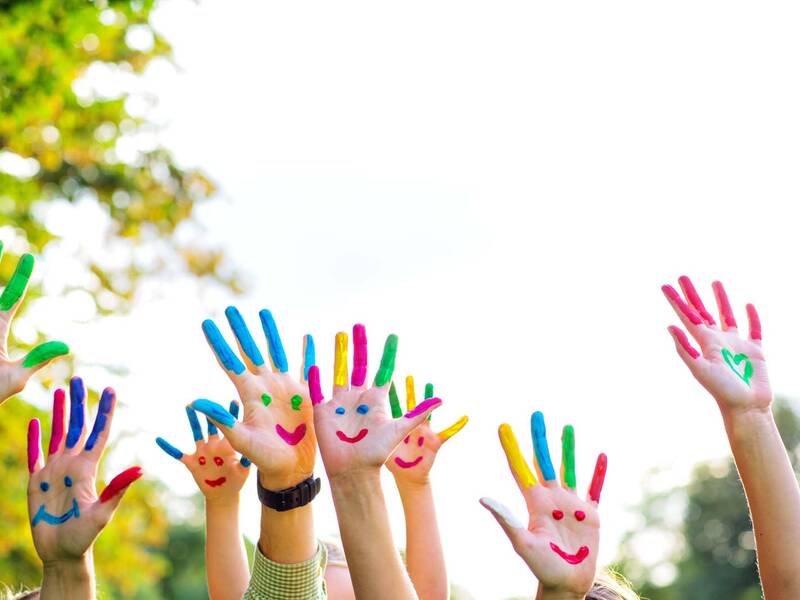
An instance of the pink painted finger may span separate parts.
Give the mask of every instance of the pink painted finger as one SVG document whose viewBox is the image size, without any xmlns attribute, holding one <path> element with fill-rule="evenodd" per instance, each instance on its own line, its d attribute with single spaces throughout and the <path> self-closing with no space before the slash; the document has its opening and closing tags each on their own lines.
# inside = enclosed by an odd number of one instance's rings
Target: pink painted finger
<svg viewBox="0 0 800 600">
<path fill-rule="evenodd" d="M 437 398 L 430 398 L 425 400 L 419 404 L 413 409 L 405 414 L 404 417 L 408 419 L 412 419 L 424 413 L 433 408 L 437 407 L 442 404 L 441 400 Z"/>
<path fill-rule="evenodd" d="M 676 326 L 669 326 L 668 331 L 672 336 L 677 345 L 681 348 L 693 359 L 697 359 L 700 355 L 698 351 L 692 347 L 684 331 Z"/>
<path fill-rule="evenodd" d="M 760 341 L 762 338 L 761 322 L 757 310 L 753 304 L 747 304 L 746 309 L 749 323 L 750 335 L 750 339 Z"/>
<path fill-rule="evenodd" d="M 40 440 L 41 436 L 40 421 L 35 418 L 29 421 L 27 436 L 27 445 L 28 465 L 29 473 L 33 474 L 37 470 L 41 467 L 41 462 L 42 453 Z"/>
<path fill-rule="evenodd" d="M 366 380 L 367 375 L 368 361 L 367 340 L 365 326 L 362 324 L 357 324 L 353 326 L 353 370 L 351 376 L 351 385 L 355 387 L 363 386 Z"/>
<path fill-rule="evenodd" d="M 721 323 L 723 330 L 732 329 L 737 329 L 737 324 L 727 295 L 722 283 L 718 281 L 714 281 L 712 285 L 719 310 Z"/>
<path fill-rule="evenodd" d="M 712 315 L 707 310 L 689 277 L 684 275 L 684 276 L 679 277 L 679 284 L 690 305 L 696 310 L 707 325 L 715 325 L 716 323 Z"/>
<path fill-rule="evenodd" d="M 599 503 L 607 469 L 607 457 L 603 452 L 598 456 L 593 476 L 589 490 L 589 499 L 596 503 Z"/>
<path fill-rule="evenodd" d="M 103 504 L 122 494 L 130 485 L 141 477 L 143 473 L 141 467 L 135 466 L 122 472 L 113 478 L 100 494 L 99 498 L 99 502 Z"/>
<path fill-rule="evenodd" d="M 324 397 L 321 389 L 319 367 L 315 365 L 309 369 L 308 376 L 309 393 L 312 402 L 312 406 L 316 406 L 324 401 Z"/>
<path fill-rule="evenodd" d="M 50 442 L 49 440 L 48 456 L 56 453 L 60 448 L 64 435 L 65 413 L 65 404 L 66 402 L 64 389 L 58 388 L 54 394 Z"/>
<path fill-rule="evenodd" d="M 667 284 L 662 286 L 662 291 L 669 301 L 680 311 L 679 316 L 685 317 L 692 325 L 701 325 L 703 322 L 701 318 L 696 311 L 687 304 L 673 287 Z"/>
</svg>

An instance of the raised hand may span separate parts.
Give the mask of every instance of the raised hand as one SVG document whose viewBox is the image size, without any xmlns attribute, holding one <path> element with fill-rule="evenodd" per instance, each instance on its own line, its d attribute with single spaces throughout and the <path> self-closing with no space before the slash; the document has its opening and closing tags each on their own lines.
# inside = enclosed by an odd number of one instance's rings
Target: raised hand
<svg viewBox="0 0 800 600">
<path fill-rule="evenodd" d="M 598 458 L 586 501 L 582 499 L 576 493 L 574 430 L 569 424 L 564 428 L 562 438 L 563 449 L 560 484 L 556 479 L 548 448 L 543 413 L 534 412 L 531 419 L 536 475 L 532 472 L 520 451 L 514 434 L 509 424 L 500 425 L 499 432 L 500 440 L 513 475 L 527 504 L 529 519 L 527 527 L 516 519 L 506 507 L 489 498 L 482 498 L 480 503 L 492 513 L 512 543 L 514 549 L 523 559 L 539 581 L 542 593 L 562 597 L 568 594 L 582 599 L 591 589 L 596 570 L 600 522 L 597 508 L 605 476 L 607 461 L 603 453 Z"/>
<path fill-rule="evenodd" d="M 394 369 L 397 346 L 397 335 L 388 335 L 379 368 L 371 386 L 367 386 L 367 339 L 364 325 L 357 324 L 353 328 L 353 372 L 348 386 L 348 337 L 346 333 L 337 333 L 335 341 L 334 380 L 332 400 L 325 402 L 322 394 L 318 367 L 309 369 L 309 387 L 314 410 L 315 428 L 322 457 L 329 477 L 361 467 L 378 467 L 386 462 L 393 450 L 442 403 L 438 398 L 429 398 L 399 419 L 392 419 L 386 412 L 386 396 Z"/>
<path fill-rule="evenodd" d="M 309 478 L 313 473 L 316 456 L 316 443 L 313 424 L 313 412 L 309 402 L 306 382 L 308 371 L 315 361 L 313 338 L 305 335 L 301 381 L 294 380 L 288 373 L 288 364 L 280 336 L 270 310 L 262 310 L 259 314 L 268 345 L 269 366 L 265 361 L 238 310 L 231 306 L 224 312 L 236 339 L 242 361 L 232 350 L 212 320 L 203 322 L 203 331 L 219 363 L 236 387 L 244 408 L 243 420 L 239 423 L 222 405 L 203 399 L 194 401 L 191 407 L 204 414 L 220 429 L 233 448 L 257 465 L 263 487 L 275 491 L 290 488 Z"/>
<path fill-rule="evenodd" d="M 22 391 L 32 375 L 58 357 L 68 354 L 69 350 L 66 344 L 56 341 L 46 342 L 37 346 L 22 358 L 14 360 L 10 358 L 8 350 L 8 339 L 13 318 L 22 302 L 36 261 L 32 255 L 26 254 L 21 257 L 11 278 L 0 296 L 0 404 L 12 396 Z M 2 242 L 0 242 L 0 256 L 3 248 Z"/>
<path fill-rule="evenodd" d="M 717 401 L 722 413 L 769 409 L 773 397 L 762 348 L 760 319 L 754 306 L 750 303 L 746 307 L 749 324 L 749 338 L 740 337 L 733 311 L 722 283 L 716 281 L 712 285 L 719 311 L 719 325 L 705 307 L 689 277 L 683 276 L 678 279 L 685 299 L 670 285 L 663 285 L 662 291 L 684 325 L 700 347 L 700 353 L 692 346 L 683 330 L 672 325 L 668 329 L 674 340 L 679 355 L 695 377 Z"/>
<path fill-rule="evenodd" d="M 447 428 L 437 433 L 433 431 L 428 418 L 399 444 L 386 463 L 387 467 L 399 482 L 422 483 L 428 482 L 429 474 L 439 450 L 445 442 L 461 430 L 468 422 L 468 416 L 463 416 Z M 394 383 L 392 383 L 389 392 L 389 397 L 392 416 L 396 419 L 402 417 L 403 413 Z M 407 376 L 406 381 L 406 407 L 409 412 L 416 408 L 416 400 L 413 376 Z M 424 399 L 427 400 L 433 397 L 433 384 L 426 384 Z"/>
</svg>

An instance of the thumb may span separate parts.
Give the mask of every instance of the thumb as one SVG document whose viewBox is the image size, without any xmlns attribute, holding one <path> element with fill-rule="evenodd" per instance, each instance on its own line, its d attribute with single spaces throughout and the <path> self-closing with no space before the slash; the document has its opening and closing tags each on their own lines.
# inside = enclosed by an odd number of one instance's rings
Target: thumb
<svg viewBox="0 0 800 600">
<path fill-rule="evenodd" d="M 404 414 L 402 418 L 393 419 L 392 423 L 394 424 L 398 443 L 426 420 L 429 414 L 430 414 L 444 403 L 438 398 L 429 398 L 419 404 L 411 410 Z"/>
<path fill-rule="evenodd" d="M 30 351 L 24 358 L 21 363 L 23 368 L 29 370 L 31 374 L 37 371 L 45 366 L 55 359 L 68 354 L 70 350 L 68 346 L 64 343 L 59 341 L 48 341 L 37 346 Z"/>
<path fill-rule="evenodd" d="M 495 500 L 487 497 L 480 498 L 480 504 L 492 514 L 511 542 L 515 549 L 521 546 L 523 533 L 527 533 L 527 528 L 520 522 L 516 519 L 508 508 Z"/>
<path fill-rule="evenodd" d="M 111 480 L 101 493 L 95 506 L 104 523 L 108 522 L 119 504 L 127 489 L 130 485 L 141 477 L 143 473 L 141 467 L 135 466 L 120 473 Z"/>
</svg>

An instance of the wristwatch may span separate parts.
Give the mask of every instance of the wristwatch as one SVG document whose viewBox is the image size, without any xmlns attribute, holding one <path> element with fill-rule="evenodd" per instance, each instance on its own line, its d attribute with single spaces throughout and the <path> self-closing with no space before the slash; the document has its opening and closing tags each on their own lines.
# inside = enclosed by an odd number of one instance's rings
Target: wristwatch
<svg viewBox="0 0 800 600">
<path fill-rule="evenodd" d="M 319 477 L 315 479 L 313 475 L 307 479 L 292 487 L 277 492 L 268 490 L 262 486 L 260 479 L 260 474 L 257 475 L 257 490 L 259 499 L 262 504 L 279 512 L 283 512 L 304 506 L 312 501 L 320 491 L 321 487 L 321 481 Z"/>
</svg>

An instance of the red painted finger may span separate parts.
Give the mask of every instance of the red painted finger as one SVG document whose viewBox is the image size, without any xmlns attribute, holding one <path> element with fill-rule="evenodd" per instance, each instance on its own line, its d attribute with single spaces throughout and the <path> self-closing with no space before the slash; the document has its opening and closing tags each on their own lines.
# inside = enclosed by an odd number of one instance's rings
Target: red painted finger
<svg viewBox="0 0 800 600">
<path fill-rule="evenodd" d="M 58 451 L 64 436 L 65 394 L 65 390 L 60 388 L 54 392 L 50 442 L 49 440 L 48 456 Z"/>
<path fill-rule="evenodd" d="M 40 435 L 40 423 L 38 419 L 35 418 L 29 421 L 27 436 L 27 452 L 29 473 L 33 473 L 35 470 L 41 454 Z"/>
<path fill-rule="evenodd" d="M 688 305 L 673 287 L 667 284 L 662 286 L 662 291 L 669 301 L 673 303 L 693 325 L 701 325 L 703 322 L 701 318 L 695 310 Z"/>
<path fill-rule="evenodd" d="M 122 472 L 113 478 L 99 496 L 99 502 L 104 503 L 110 500 L 126 490 L 130 485 L 141 477 L 143 473 L 141 467 L 135 466 Z"/>
<path fill-rule="evenodd" d="M 684 331 L 680 328 L 676 326 L 669 326 L 668 330 L 677 344 L 679 344 L 686 353 L 693 359 L 697 359 L 700 355 L 698 351 L 692 347 Z"/>
<path fill-rule="evenodd" d="M 750 338 L 753 340 L 762 340 L 762 335 L 761 324 L 759 316 L 755 307 L 753 304 L 747 304 L 746 309 L 749 323 L 750 333 Z"/>
<path fill-rule="evenodd" d="M 690 305 L 696 310 L 704 321 L 709 325 L 716 325 L 715 321 L 712 315 L 707 310 L 689 277 L 684 275 L 679 278 L 679 284 Z"/>
<path fill-rule="evenodd" d="M 594 502 L 599 503 L 607 468 L 607 459 L 606 454 L 602 453 L 598 456 L 593 476 L 589 490 L 589 498 Z"/>
<path fill-rule="evenodd" d="M 737 325 L 730 303 L 722 283 L 718 281 L 714 281 L 712 285 L 719 310 L 721 323 L 724 329 L 736 329 Z"/>
<path fill-rule="evenodd" d="M 324 396 L 321 389 L 319 367 L 315 365 L 309 369 L 308 376 L 308 381 L 310 397 L 312 402 L 312 406 L 315 406 L 323 402 Z"/>
</svg>

